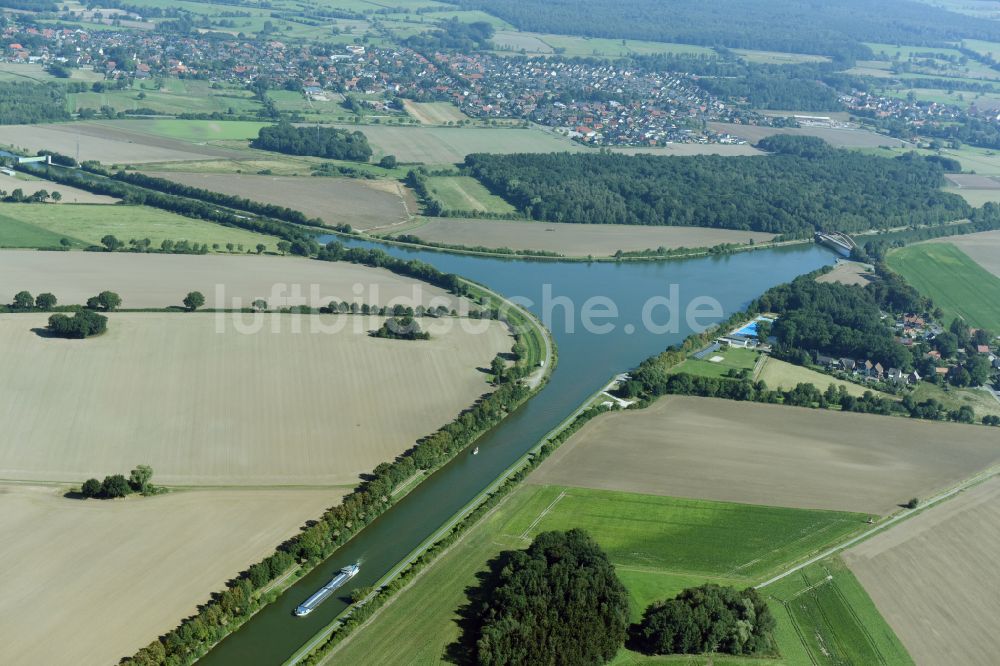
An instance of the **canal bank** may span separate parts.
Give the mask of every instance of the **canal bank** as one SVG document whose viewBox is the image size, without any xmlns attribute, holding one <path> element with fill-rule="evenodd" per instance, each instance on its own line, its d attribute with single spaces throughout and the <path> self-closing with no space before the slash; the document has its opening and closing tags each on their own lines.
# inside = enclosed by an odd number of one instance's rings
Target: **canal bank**
<svg viewBox="0 0 1000 666">
<path fill-rule="evenodd" d="M 716 316 L 695 317 L 695 323 L 713 323 L 738 310 L 768 288 L 834 261 L 833 254 L 815 246 L 809 246 L 659 263 L 588 264 L 499 260 L 383 247 L 389 254 L 409 259 L 417 259 L 482 284 L 521 303 L 551 329 L 558 347 L 560 362 L 545 389 L 479 440 L 479 456 L 460 455 L 432 475 L 312 572 L 301 579 L 202 659 L 203 664 L 281 664 L 347 608 L 352 590 L 374 585 L 493 483 L 604 384 L 609 377 L 680 341 L 693 331 L 690 313 L 709 312 L 714 302 L 721 312 Z M 292 610 L 345 565 L 361 560 L 362 571 L 307 618 L 295 618 Z"/>
</svg>

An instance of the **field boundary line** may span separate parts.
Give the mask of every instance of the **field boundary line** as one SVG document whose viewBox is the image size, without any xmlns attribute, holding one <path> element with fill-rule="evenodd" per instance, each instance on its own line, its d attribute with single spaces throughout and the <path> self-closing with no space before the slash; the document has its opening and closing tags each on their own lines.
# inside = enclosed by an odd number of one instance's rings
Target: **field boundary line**
<svg viewBox="0 0 1000 666">
<path fill-rule="evenodd" d="M 862 533 L 824 551 L 755 586 L 755 589 L 762 589 L 789 576 L 794 573 L 802 570 L 810 565 L 839 553 L 864 540 L 880 532 L 885 530 L 910 517 L 917 515 L 973 486 L 988 480 L 1000 473 L 1000 466 L 993 466 L 982 472 L 931 498 L 915 509 L 908 509 L 896 514 L 885 521 Z"/>
<path fill-rule="evenodd" d="M 535 519 L 522 533 L 519 538 L 526 541 L 529 532 L 536 527 L 553 508 L 567 495 L 567 491 L 562 491 Z"/>
</svg>

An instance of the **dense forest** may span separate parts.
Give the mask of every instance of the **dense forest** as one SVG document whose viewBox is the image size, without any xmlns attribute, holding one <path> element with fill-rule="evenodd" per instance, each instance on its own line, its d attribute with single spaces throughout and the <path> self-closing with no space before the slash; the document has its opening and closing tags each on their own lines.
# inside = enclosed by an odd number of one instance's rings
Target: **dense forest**
<svg viewBox="0 0 1000 666">
<path fill-rule="evenodd" d="M 847 60 L 871 58 L 871 50 L 861 42 L 876 42 L 941 45 L 964 38 L 1000 41 L 1000 24 L 948 11 L 910 0 L 842 0 L 838 2 L 814 2 L 810 0 L 716 0 L 712 2 L 697 0 L 632 0 L 627 3 L 615 3 L 602 0 L 446 0 L 464 8 L 483 10 L 510 22 L 521 30 L 592 37 L 625 38 L 827 55 Z"/>
<path fill-rule="evenodd" d="M 894 340 L 894 331 L 881 319 L 881 311 L 898 312 L 921 312 L 927 304 L 915 290 L 890 271 L 880 271 L 878 280 L 864 288 L 836 283 L 819 283 L 810 275 L 802 276 L 789 283 L 770 289 L 755 302 L 755 309 L 762 312 L 772 312 L 782 315 L 774 324 L 771 332 L 777 339 L 773 355 L 811 364 L 813 353 L 881 363 L 887 369 L 892 367 L 907 370 L 913 368 L 913 356 L 909 349 Z"/>
<path fill-rule="evenodd" d="M 490 570 L 480 587 L 470 592 L 471 612 L 466 625 L 467 643 L 475 639 L 475 663 L 486 666 L 553 664 L 600 664 L 609 661 L 624 643 L 627 634 L 629 609 L 627 592 L 606 555 L 585 531 L 574 529 L 567 532 L 545 532 L 538 535 L 525 551 L 505 551 L 490 563 Z"/>
<path fill-rule="evenodd" d="M 556 222 L 713 227 L 800 235 L 819 228 L 849 232 L 869 229 L 940 223 L 968 216 L 971 208 L 958 196 L 938 190 L 944 181 L 941 166 L 914 156 L 891 159 L 834 149 L 818 138 L 780 135 L 763 140 L 758 146 L 774 154 L 766 157 L 727 157 L 708 155 L 673 157 L 609 154 L 474 154 L 466 157 L 465 170 L 532 219 Z"/>
<path fill-rule="evenodd" d="M 295 155 L 304 155 L 335 159 L 365 162 L 371 158 L 372 151 L 364 134 L 360 132 L 326 127 L 296 127 L 287 122 L 282 122 L 277 125 L 262 127 L 257 138 L 251 141 L 250 147 Z"/>
<path fill-rule="evenodd" d="M 702 75 L 697 84 L 715 96 L 736 101 L 745 101 L 748 107 L 755 109 L 764 109 L 810 111 L 834 111 L 843 109 L 838 90 L 824 80 L 830 77 L 837 65 L 826 64 L 776 66 L 748 65 L 744 71 L 732 76 L 710 77 Z"/>
<path fill-rule="evenodd" d="M 0 82 L 0 124 L 31 124 L 67 120 L 71 118 L 66 109 L 66 97 L 64 87 L 54 84 L 46 85 L 16 82 Z"/>
</svg>

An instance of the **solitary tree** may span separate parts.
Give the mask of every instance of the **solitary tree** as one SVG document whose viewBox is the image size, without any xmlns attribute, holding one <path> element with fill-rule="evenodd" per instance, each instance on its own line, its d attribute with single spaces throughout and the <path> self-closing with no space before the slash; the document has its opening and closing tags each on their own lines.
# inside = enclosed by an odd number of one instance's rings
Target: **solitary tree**
<svg viewBox="0 0 1000 666">
<path fill-rule="evenodd" d="M 42 310 L 50 310 L 56 305 L 57 301 L 56 297 L 50 293 L 42 293 L 37 296 L 35 300 L 36 307 Z"/>
<path fill-rule="evenodd" d="M 491 373 L 494 378 L 494 383 L 499 384 L 502 382 L 506 366 L 504 359 L 499 355 L 494 357 L 491 363 Z"/>
<path fill-rule="evenodd" d="M 58 202 L 61 201 L 62 197 L 61 193 L 58 191 L 53 191 L 51 194 L 51 198 L 54 202 Z"/>
<path fill-rule="evenodd" d="M 11 309 L 22 310 L 31 309 L 34 305 L 34 299 L 29 291 L 22 291 L 15 294 Z"/>
<path fill-rule="evenodd" d="M 95 478 L 91 478 L 83 483 L 81 489 L 81 493 L 85 498 L 98 497 L 101 492 L 101 482 Z"/>
<path fill-rule="evenodd" d="M 266 246 L 262 243 L 258 243 L 256 246 L 256 250 L 257 254 L 261 254 L 266 250 Z"/>
<path fill-rule="evenodd" d="M 205 304 L 205 296 L 201 292 L 195 291 L 187 294 L 187 295 L 183 300 L 183 305 L 190 311 L 194 311 Z"/>
<path fill-rule="evenodd" d="M 286 254 L 290 251 L 291 247 L 291 243 L 287 241 L 279 241 L 277 244 L 277 248 L 282 255 Z"/>
<path fill-rule="evenodd" d="M 266 300 L 262 299 L 257 299 L 252 302 L 252 308 L 258 312 L 266 310 L 268 306 Z"/>
<path fill-rule="evenodd" d="M 102 483 L 101 494 L 105 497 L 112 498 L 124 497 L 131 493 L 131 488 L 127 480 L 120 474 L 110 476 L 106 477 Z"/>
<path fill-rule="evenodd" d="M 102 245 L 104 245 L 107 250 L 112 252 L 117 250 L 123 246 L 123 243 L 113 235 L 109 234 L 104 236 L 101 240 Z"/>
<path fill-rule="evenodd" d="M 104 291 L 97 295 L 97 302 L 100 307 L 107 311 L 113 311 L 121 305 L 122 301 L 121 297 L 116 292 Z"/>
<path fill-rule="evenodd" d="M 148 490 L 150 481 L 153 475 L 153 469 L 147 465 L 139 465 L 130 472 L 129 482 L 132 488 L 138 492 L 145 492 Z"/>
</svg>

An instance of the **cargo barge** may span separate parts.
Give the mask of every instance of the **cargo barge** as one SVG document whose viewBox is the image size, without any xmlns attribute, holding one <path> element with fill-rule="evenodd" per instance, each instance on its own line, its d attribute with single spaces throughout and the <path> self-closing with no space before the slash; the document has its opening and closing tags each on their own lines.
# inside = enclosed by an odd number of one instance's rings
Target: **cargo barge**
<svg viewBox="0 0 1000 666">
<path fill-rule="evenodd" d="M 337 590 L 352 578 L 360 571 L 360 563 L 345 567 L 323 587 L 312 595 L 294 610 L 294 614 L 299 617 L 307 616 L 310 613 Z"/>
</svg>

